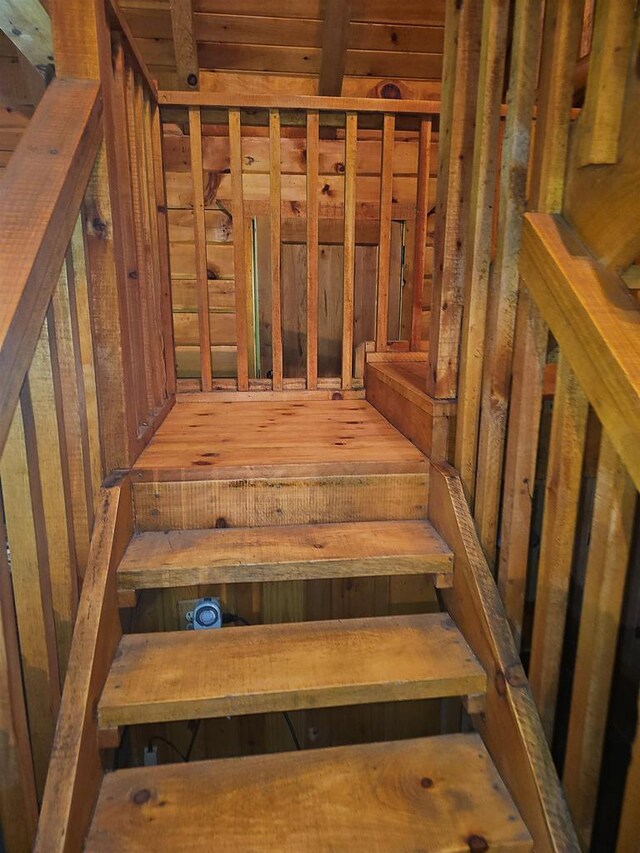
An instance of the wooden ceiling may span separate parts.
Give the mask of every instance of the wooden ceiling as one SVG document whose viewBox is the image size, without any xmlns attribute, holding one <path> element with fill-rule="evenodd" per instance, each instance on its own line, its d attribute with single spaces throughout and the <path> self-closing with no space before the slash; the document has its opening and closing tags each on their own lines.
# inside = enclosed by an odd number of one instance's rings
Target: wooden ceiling
<svg viewBox="0 0 640 853">
<path fill-rule="evenodd" d="M 442 69 L 445 0 L 268 0 L 121 0 L 120 4 L 154 77 L 162 88 L 199 88 L 216 91 L 233 90 L 311 94 L 378 95 L 413 97 L 437 97 Z M 399 90 L 381 88 L 396 83 Z"/>
</svg>

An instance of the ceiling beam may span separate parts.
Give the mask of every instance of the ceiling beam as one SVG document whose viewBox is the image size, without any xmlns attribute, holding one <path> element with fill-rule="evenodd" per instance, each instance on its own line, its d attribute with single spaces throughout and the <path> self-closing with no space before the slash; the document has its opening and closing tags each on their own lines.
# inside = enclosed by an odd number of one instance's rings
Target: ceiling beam
<svg viewBox="0 0 640 853">
<path fill-rule="evenodd" d="M 196 90 L 199 88 L 199 67 L 197 47 L 194 31 L 192 0 L 170 0 L 172 29 L 176 64 L 180 88 Z"/>
<path fill-rule="evenodd" d="M 53 52 L 50 17 L 39 0 L 0 0 L 0 28 L 27 59 L 45 75 L 53 63 Z"/>
<path fill-rule="evenodd" d="M 342 83 L 345 71 L 348 34 L 351 10 L 350 0 L 326 0 L 323 31 L 322 54 L 318 95 L 335 96 L 340 96 L 342 88 Z"/>
</svg>

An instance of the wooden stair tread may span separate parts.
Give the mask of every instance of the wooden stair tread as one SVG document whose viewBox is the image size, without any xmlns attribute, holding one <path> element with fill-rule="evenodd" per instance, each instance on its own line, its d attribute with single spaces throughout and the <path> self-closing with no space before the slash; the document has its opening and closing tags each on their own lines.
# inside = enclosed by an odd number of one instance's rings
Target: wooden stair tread
<svg viewBox="0 0 640 853">
<path fill-rule="evenodd" d="M 297 580 L 330 577 L 430 573 L 438 575 L 438 586 L 451 585 L 453 554 L 429 522 L 422 520 L 370 522 L 252 528 L 232 528 L 138 533 L 131 541 L 116 573 L 119 591 L 185 586 L 197 584 Z"/>
<path fill-rule="evenodd" d="M 123 770 L 105 775 L 86 845 L 87 851 L 161 851 L 165 850 L 280 851 L 287 853 L 358 850 L 376 853 L 425 850 L 467 853 L 471 850 L 532 851 L 532 840 L 477 733 L 429 738 Z"/>
<path fill-rule="evenodd" d="M 314 706 L 335 706 L 383 701 L 483 694 L 487 676 L 448 614 L 441 613 L 217 629 L 212 630 L 123 635 L 97 708 L 102 730 L 132 724 L 299 709 Z"/>
</svg>

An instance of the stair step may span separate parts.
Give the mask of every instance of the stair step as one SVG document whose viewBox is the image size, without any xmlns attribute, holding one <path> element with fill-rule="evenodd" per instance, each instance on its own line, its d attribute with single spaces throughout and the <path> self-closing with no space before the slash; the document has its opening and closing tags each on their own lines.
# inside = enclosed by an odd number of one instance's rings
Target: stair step
<svg viewBox="0 0 640 853">
<path fill-rule="evenodd" d="M 303 465 L 297 477 L 265 476 L 256 477 L 248 464 L 235 479 L 211 479 L 150 482 L 136 478 L 145 472 L 134 472 L 133 495 L 136 531 L 161 531 L 183 529 L 248 527 L 411 519 L 425 519 L 427 514 L 428 476 L 428 461 L 423 457 L 415 472 L 383 473 L 374 474 L 361 472 L 358 465 L 351 466 L 350 473 L 308 476 Z"/>
<path fill-rule="evenodd" d="M 436 584 L 441 587 L 452 584 L 453 555 L 429 522 L 422 520 L 408 521 L 347 523 L 253 528 L 232 528 L 139 533 L 135 535 L 127 549 L 117 571 L 118 590 L 124 597 L 123 604 L 129 604 L 126 594 L 139 589 L 176 587 L 206 584 L 314 579 L 318 578 L 431 573 L 437 575 Z"/>
<path fill-rule="evenodd" d="M 125 725 L 377 702 L 453 696 L 477 696 L 484 693 L 487 676 L 448 614 L 441 613 L 242 627 L 211 630 L 123 635 L 98 705 L 99 726 L 105 732 Z"/>
<path fill-rule="evenodd" d="M 167 850 L 276 851 L 283 853 L 347 850 L 374 851 L 378 853 L 425 850 L 467 853 L 471 850 L 528 851 L 534 849 L 529 834 L 477 733 L 400 741 L 122 770 L 105 775 L 85 849 L 89 851 L 163 851 Z"/>
</svg>

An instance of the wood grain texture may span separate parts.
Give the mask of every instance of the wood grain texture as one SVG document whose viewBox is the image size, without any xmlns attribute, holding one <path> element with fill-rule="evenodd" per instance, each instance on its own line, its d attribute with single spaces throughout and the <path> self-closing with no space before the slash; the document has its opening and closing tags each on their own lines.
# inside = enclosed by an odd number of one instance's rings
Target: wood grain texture
<svg viewBox="0 0 640 853">
<path fill-rule="evenodd" d="M 636 354 L 640 345 L 640 309 L 618 275 L 603 268 L 590 254 L 575 232 L 561 217 L 527 213 L 525 220 L 521 261 L 522 276 L 580 384 L 636 484 L 640 486 L 640 449 L 636 440 L 640 426 L 639 418 L 640 370 Z"/>
<path fill-rule="evenodd" d="M 431 155 L 432 121 L 426 118 L 421 118 L 418 154 L 418 173 L 416 193 L 416 217 L 414 243 L 412 304 L 411 315 L 410 338 L 412 350 L 418 350 L 420 342 L 423 338 L 422 323 L 423 297 L 428 217 L 429 178 L 431 166 Z"/>
<path fill-rule="evenodd" d="M 502 149 L 495 258 L 492 265 L 487 305 L 486 334 L 475 491 L 474 514 L 483 547 L 491 564 L 495 558 L 500 507 L 500 499 L 506 435 L 519 278 L 518 262 L 526 195 L 527 172 L 531 139 L 531 117 L 534 107 L 537 81 L 538 57 L 542 32 L 542 18 L 537 0 L 528 0 L 517 4 L 515 11 L 505 126 Z"/>
<path fill-rule="evenodd" d="M 115 576 L 116 568 L 130 539 L 132 527 L 131 490 L 127 479 L 122 484 L 103 490 L 90 555 L 80 601 L 69 666 L 69 675 L 65 684 L 34 850 L 44 853 L 82 849 L 103 773 L 99 751 L 97 723 L 94 714 L 94 706 L 100 693 L 121 634 L 117 608 Z"/>
<path fill-rule="evenodd" d="M 363 400 L 311 400 L 307 402 L 280 402 L 271 401 L 185 403 L 174 407 L 134 466 L 134 482 L 157 480 L 201 480 L 253 476 L 307 476 L 316 474 L 425 472 L 427 467 L 425 458 L 371 406 Z"/>
<path fill-rule="evenodd" d="M 579 851 L 579 846 L 539 718 L 496 586 L 482 551 L 459 477 L 449 465 L 432 465 L 430 488 L 429 516 L 436 529 L 452 548 L 455 561 L 454 586 L 441 592 L 444 604 L 488 674 L 486 712 L 475 717 L 474 721 L 497 767 L 509 789 L 533 837 L 536 849 L 548 851 Z"/>
<path fill-rule="evenodd" d="M 99 727 L 113 728 L 130 724 L 346 705 L 484 693 L 486 676 L 447 614 L 425 614 L 417 616 L 396 616 L 255 626 L 219 630 L 126 635 L 122 638 L 98 705 Z M 211 667 L 209 661 L 216 659 L 219 665 Z"/>
<path fill-rule="evenodd" d="M 283 335 L 281 269 L 282 264 L 281 229 L 281 151 L 280 114 L 278 110 L 269 110 L 269 121 L 270 177 L 269 185 L 270 197 L 270 238 L 271 260 L 271 335 L 273 390 L 282 390 L 283 372 Z"/>
<path fill-rule="evenodd" d="M 77 81 L 57 80 L 46 92 L 2 178 L 3 202 L 0 212 L 0 306 L 0 372 L 3 377 L 0 389 L 0 450 L 4 444 L 23 379 L 34 352 L 40 330 L 76 220 L 99 145 L 101 109 L 97 84 Z"/>
<path fill-rule="evenodd" d="M 422 519 L 426 517 L 426 502 L 428 487 L 428 475 L 426 471 L 420 474 L 359 474 L 312 477 L 299 474 L 296 478 L 273 477 L 254 479 L 245 475 L 242 479 L 180 482 L 141 482 L 134 485 L 136 528 L 142 530 L 195 529 L 218 527 L 250 527 L 359 521 Z"/>
<path fill-rule="evenodd" d="M 242 170 L 243 170 L 240 110 L 229 109 L 229 136 L 232 190 L 232 208 L 234 228 L 234 266 L 236 310 L 237 374 L 238 390 L 248 390 L 248 374 L 247 305 L 249 295 L 250 281 L 247 268 L 247 256 L 245 243 L 244 202 Z"/>
<path fill-rule="evenodd" d="M 637 491 L 607 435 L 603 432 L 597 470 L 594 503 L 574 675 L 566 750 L 563 772 L 563 781 L 572 817 L 584 848 L 589 846 L 596 807 L 610 696 L 633 530 Z"/>
<path fill-rule="evenodd" d="M 351 389 L 353 369 L 353 331 L 354 309 L 355 263 L 356 180 L 357 123 L 359 119 L 356 112 L 347 112 L 346 117 L 345 141 L 344 206 L 344 229 L 342 327 L 342 351 L 341 368 L 342 388 Z"/>
<path fill-rule="evenodd" d="M 395 126 L 395 116 L 391 114 L 385 114 L 383 120 L 382 145 L 380 169 L 380 209 L 379 217 L 380 225 L 377 272 L 376 330 L 375 337 L 377 350 L 386 350 L 389 337 L 388 327 L 391 249 L 391 219 L 393 180 L 393 161 Z"/>
<path fill-rule="evenodd" d="M 438 585 L 450 582 L 454 565 L 449 550 L 427 521 L 383 521 L 321 525 L 226 529 L 177 531 L 142 533 L 133 538 L 118 569 L 118 591 L 218 583 L 259 582 L 336 577 L 426 573 L 438 576 Z"/>
<path fill-rule="evenodd" d="M 351 0 L 328 0 L 325 4 L 322 34 L 322 49 L 321 62 L 318 85 L 318 95 L 323 96 L 340 96 L 342 92 L 342 84 L 346 65 L 347 49 L 351 11 Z"/>
<path fill-rule="evenodd" d="M 180 88 L 191 89 L 197 89 L 199 85 L 199 69 L 196 38 L 194 31 L 193 6 L 192 0 L 172 0 L 170 7 L 172 32 L 177 74 L 181 84 Z"/>
<path fill-rule="evenodd" d="M 221 850 L 262 850 L 276 847 L 282 851 L 322 851 L 353 848 L 354 840 L 368 851 L 413 850 L 426 846 L 454 853 L 468 853 L 468 835 L 459 831 L 461 799 L 463 803 L 463 824 L 494 851 L 523 851 L 533 849 L 528 834 L 477 735 L 454 736 L 345 747 L 223 761 L 121 771 L 107 775 L 87 842 L 88 849 L 98 851 L 122 849 L 124 843 L 129 850 L 172 849 L 184 841 L 184 819 L 201 829 L 193 849 L 206 849 L 210 833 L 202 826 L 203 817 L 209 815 Z M 144 790 L 151 792 L 139 806 L 132 798 L 132 792 Z M 253 803 L 249 814 L 245 803 Z"/>
<path fill-rule="evenodd" d="M 317 387 L 318 359 L 318 248 L 319 235 L 318 204 L 319 189 L 318 184 L 319 156 L 319 112 L 310 110 L 307 115 L 306 150 L 306 191 L 307 213 L 307 231 L 306 235 L 307 255 L 307 342 L 306 350 L 307 364 L 307 388 L 314 391 Z"/>
<path fill-rule="evenodd" d="M 561 664 L 562 644 L 557 641 L 564 633 L 574 549 L 588 413 L 588 401 L 561 352 L 559 362 L 554 401 L 544 503 L 544 510 L 538 567 L 535 608 L 529 672 L 532 692 L 537 704 L 548 741 L 552 743 Z"/>
</svg>

